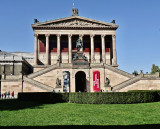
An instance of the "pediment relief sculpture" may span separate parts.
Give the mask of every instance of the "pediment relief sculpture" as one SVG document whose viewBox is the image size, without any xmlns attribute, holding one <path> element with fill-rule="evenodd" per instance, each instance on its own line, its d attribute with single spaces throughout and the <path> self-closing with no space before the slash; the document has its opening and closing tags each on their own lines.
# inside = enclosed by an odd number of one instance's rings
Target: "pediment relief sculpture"
<svg viewBox="0 0 160 129">
<path fill-rule="evenodd" d="M 97 23 L 86 21 L 80 20 L 74 19 L 76 20 L 71 20 L 63 21 L 59 22 L 51 23 L 45 26 L 87 26 L 85 27 L 91 26 L 95 27 L 106 26 L 110 26 L 108 25 L 103 24 L 99 23 Z"/>
</svg>

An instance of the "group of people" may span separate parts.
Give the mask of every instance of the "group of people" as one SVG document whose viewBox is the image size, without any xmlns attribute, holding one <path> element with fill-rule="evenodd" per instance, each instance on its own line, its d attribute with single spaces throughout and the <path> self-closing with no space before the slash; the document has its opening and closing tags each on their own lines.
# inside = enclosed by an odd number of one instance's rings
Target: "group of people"
<svg viewBox="0 0 160 129">
<path fill-rule="evenodd" d="M 3 100 L 3 98 L 6 99 L 6 98 L 11 99 L 9 98 L 14 98 L 14 91 L 10 93 L 10 91 L 0 94 L 0 96 Z"/>
</svg>

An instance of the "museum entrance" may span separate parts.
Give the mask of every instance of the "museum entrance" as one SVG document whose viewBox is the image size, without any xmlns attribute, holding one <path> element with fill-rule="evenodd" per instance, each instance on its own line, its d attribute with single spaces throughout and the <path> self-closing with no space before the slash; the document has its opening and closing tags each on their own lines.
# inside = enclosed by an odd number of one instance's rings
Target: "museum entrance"
<svg viewBox="0 0 160 129">
<path fill-rule="evenodd" d="M 80 71 L 78 72 L 77 72 L 75 76 L 76 84 L 76 92 L 87 92 L 86 83 L 86 74 L 84 72 Z"/>
</svg>

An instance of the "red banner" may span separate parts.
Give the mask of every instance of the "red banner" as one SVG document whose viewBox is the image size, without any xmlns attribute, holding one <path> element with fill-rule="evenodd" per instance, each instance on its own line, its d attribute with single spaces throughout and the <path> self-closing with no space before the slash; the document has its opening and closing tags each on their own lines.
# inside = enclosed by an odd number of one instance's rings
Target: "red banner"
<svg viewBox="0 0 160 129">
<path fill-rule="evenodd" d="M 93 91 L 98 92 L 100 91 L 100 82 L 99 75 L 99 71 L 93 71 Z"/>
</svg>

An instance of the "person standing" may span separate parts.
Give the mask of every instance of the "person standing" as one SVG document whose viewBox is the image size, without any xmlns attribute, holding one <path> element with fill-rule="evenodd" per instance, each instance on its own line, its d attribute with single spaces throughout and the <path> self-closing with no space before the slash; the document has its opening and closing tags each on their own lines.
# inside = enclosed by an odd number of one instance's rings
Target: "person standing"
<svg viewBox="0 0 160 129">
<path fill-rule="evenodd" d="M 3 92 L 1 96 L 2 96 L 2 100 L 4 95 Z"/>
<path fill-rule="evenodd" d="M 6 99 L 7 93 L 6 91 L 4 94 L 4 98 Z"/>
<path fill-rule="evenodd" d="M 53 89 L 52 93 L 55 93 L 55 90 Z"/>
<path fill-rule="evenodd" d="M 14 98 L 14 90 L 11 94 L 11 97 Z"/>
<path fill-rule="evenodd" d="M 10 97 L 10 91 L 8 91 L 8 100 Z"/>
</svg>

